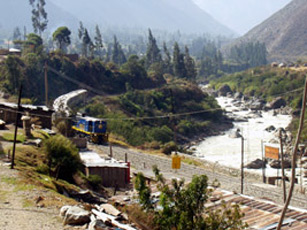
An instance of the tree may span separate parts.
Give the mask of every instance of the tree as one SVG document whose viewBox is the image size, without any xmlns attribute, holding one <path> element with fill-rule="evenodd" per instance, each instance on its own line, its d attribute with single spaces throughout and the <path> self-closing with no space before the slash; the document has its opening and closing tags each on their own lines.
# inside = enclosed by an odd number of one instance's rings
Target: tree
<svg viewBox="0 0 307 230">
<path fill-rule="evenodd" d="M 41 54 L 41 53 L 43 50 L 43 42 L 42 38 L 38 35 L 34 33 L 31 33 L 27 35 L 27 40 L 23 43 L 24 45 L 24 53 L 32 53 Z"/>
<path fill-rule="evenodd" d="M 195 81 L 197 75 L 196 66 L 195 68 L 195 63 L 194 59 L 190 56 L 188 47 L 186 45 L 185 48 L 185 56 L 184 61 L 186 70 L 186 74 L 187 78 L 192 79 L 190 80 Z"/>
<path fill-rule="evenodd" d="M 54 40 L 57 44 L 59 49 L 63 51 L 64 51 L 67 46 L 70 45 L 71 41 L 70 39 L 71 31 L 65 26 L 63 27 L 59 27 L 53 34 L 53 42 Z"/>
<path fill-rule="evenodd" d="M 5 60 L 4 65 L 4 75 L 6 80 L 5 85 L 5 86 L 8 90 L 10 93 L 17 94 L 18 90 L 22 80 L 21 76 L 22 78 L 20 67 L 18 61 L 19 61 L 18 57 L 13 56 L 9 55 L 7 59 Z"/>
<path fill-rule="evenodd" d="M 40 37 L 42 33 L 42 32 L 46 30 L 48 21 L 47 18 L 47 13 L 45 10 L 45 0 L 29 0 L 30 4 L 32 7 L 32 22 L 33 28 L 35 33 L 39 33 Z"/>
<path fill-rule="evenodd" d="M 16 27 L 14 30 L 13 35 L 13 40 L 22 40 L 22 37 L 21 32 L 19 28 L 20 27 Z"/>
<path fill-rule="evenodd" d="M 117 39 L 118 38 L 114 35 L 113 47 L 111 60 L 115 63 L 121 65 L 126 62 L 126 58 L 121 46 Z"/>
<path fill-rule="evenodd" d="M 176 41 L 174 45 L 173 58 L 173 64 L 174 72 L 175 76 L 182 78 L 186 77 L 186 70 L 184 60 L 184 56 L 180 51 L 179 45 Z"/>
<path fill-rule="evenodd" d="M 63 179 L 70 180 L 75 172 L 79 169 L 81 165 L 81 161 L 78 153 L 78 149 L 74 146 L 70 140 L 61 135 L 57 135 L 51 137 L 44 142 L 44 148 L 46 153 L 47 163 L 49 168 L 49 172 L 52 172 L 56 179 L 60 178 Z"/>
<path fill-rule="evenodd" d="M 88 29 L 85 29 L 83 34 L 82 41 L 82 52 L 85 57 L 87 57 L 89 47 L 92 42 L 87 30 Z"/>
<path fill-rule="evenodd" d="M 78 36 L 81 41 L 82 41 L 83 36 L 85 29 L 82 22 L 80 21 L 79 23 Z"/>
<path fill-rule="evenodd" d="M 103 45 L 102 36 L 98 25 L 97 24 L 95 30 L 96 34 L 94 38 L 95 43 L 94 45 L 99 57 L 101 58 L 101 50 L 103 47 Z"/>
<path fill-rule="evenodd" d="M 167 184 L 165 179 L 156 166 L 154 166 L 153 169 L 158 186 L 157 187 L 161 194 L 160 197 L 159 209 L 152 209 L 150 190 L 145 183 L 142 174 L 138 174 L 138 184 L 135 183 L 135 188 L 142 197 L 139 197 L 142 205 L 146 212 L 154 213 L 155 221 L 159 228 L 169 230 L 173 229 L 182 230 L 222 230 L 227 229 L 231 230 L 240 229 L 244 229 L 248 226 L 241 221 L 241 218 L 245 215 L 241 213 L 238 205 L 228 205 L 222 203 L 221 208 L 209 209 L 205 209 L 205 204 L 211 195 L 211 191 L 208 187 L 208 179 L 206 175 L 194 176 L 191 182 L 187 185 L 185 185 L 184 180 L 173 179 L 171 185 Z"/>
<path fill-rule="evenodd" d="M 163 42 L 163 49 L 165 56 L 165 57 L 163 61 L 163 65 L 164 73 L 168 73 L 171 74 L 173 73 L 173 69 L 171 57 L 170 52 L 169 52 L 165 42 Z"/>
<path fill-rule="evenodd" d="M 146 64 L 147 68 L 152 64 L 157 62 L 161 62 L 162 58 L 161 57 L 160 51 L 157 45 L 156 40 L 153 36 L 151 30 L 149 29 L 148 43 L 147 47 L 146 56 Z"/>
</svg>

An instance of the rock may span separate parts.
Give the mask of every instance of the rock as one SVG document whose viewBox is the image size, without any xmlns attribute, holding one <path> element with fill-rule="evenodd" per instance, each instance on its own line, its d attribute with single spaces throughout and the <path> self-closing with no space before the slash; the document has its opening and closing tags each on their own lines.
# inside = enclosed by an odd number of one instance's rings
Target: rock
<svg viewBox="0 0 307 230">
<path fill-rule="evenodd" d="M 93 220 L 95 221 L 91 221 L 89 225 L 88 230 L 103 230 L 107 229 L 107 224 L 106 226 L 102 220 Z"/>
<path fill-rule="evenodd" d="M 299 109 L 297 109 L 293 111 L 292 114 L 293 117 L 299 117 L 301 112 L 301 110 Z"/>
<path fill-rule="evenodd" d="M 73 225 L 84 225 L 90 222 L 90 212 L 87 211 L 77 206 L 72 206 L 66 211 L 64 219 L 64 225 L 68 224 Z"/>
<path fill-rule="evenodd" d="M 227 94 L 228 93 L 232 93 L 232 91 L 230 87 L 228 87 L 230 86 L 226 84 L 222 86 L 221 86 L 218 91 L 219 95 L 222 96 L 226 96 Z"/>
<path fill-rule="evenodd" d="M 268 127 L 265 129 L 265 131 L 270 132 L 274 131 L 277 129 L 272 125 Z"/>
<path fill-rule="evenodd" d="M 249 106 L 251 110 L 262 110 L 264 108 L 265 102 L 262 100 L 257 100 L 252 102 L 251 102 L 250 106 Z"/>
<path fill-rule="evenodd" d="M 281 169 L 281 160 L 273 160 L 269 165 L 273 168 L 277 169 Z M 284 168 L 287 169 L 291 168 L 291 161 L 289 159 L 285 159 L 284 162 Z"/>
<path fill-rule="evenodd" d="M 286 106 L 286 102 L 283 98 L 279 97 L 275 99 L 269 103 L 269 108 L 272 109 L 278 109 L 282 107 L 285 107 Z"/>
<path fill-rule="evenodd" d="M 67 206 L 62 206 L 60 210 L 60 216 L 64 217 L 68 209 L 72 207 L 72 206 L 65 205 Z"/>
<path fill-rule="evenodd" d="M 257 159 L 247 164 L 245 167 L 249 169 L 259 169 L 265 167 L 266 163 L 265 165 L 265 162 L 259 159 Z"/>
<path fill-rule="evenodd" d="M 243 94 L 240 92 L 236 92 L 234 95 L 234 99 L 239 100 L 243 97 Z"/>
<path fill-rule="evenodd" d="M 232 132 L 229 134 L 230 139 L 231 138 L 240 138 L 241 136 L 240 132 L 238 131 L 240 130 L 237 130 Z"/>
</svg>

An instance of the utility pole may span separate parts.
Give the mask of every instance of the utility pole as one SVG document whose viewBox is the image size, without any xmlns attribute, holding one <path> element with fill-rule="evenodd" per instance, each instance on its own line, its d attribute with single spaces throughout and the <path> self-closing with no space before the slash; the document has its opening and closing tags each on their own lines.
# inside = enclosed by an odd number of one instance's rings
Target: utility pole
<svg viewBox="0 0 307 230">
<path fill-rule="evenodd" d="M 284 164 L 283 146 L 282 131 L 282 130 L 281 128 L 279 133 L 280 143 L 280 147 L 281 159 L 282 175 L 282 179 L 283 195 L 283 200 L 285 204 L 286 201 L 286 188 L 285 179 Z"/>
<path fill-rule="evenodd" d="M 16 143 L 18 127 L 18 121 L 19 117 L 20 105 L 22 90 L 22 86 L 21 84 L 19 91 L 18 102 L 16 111 L 15 128 L 14 138 L 13 147 L 11 163 L 11 169 L 14 169 L 14 163 L 15 155 Z"/>
<path fill-rule="evenodd" d="M 261 144 L 262 156 L 262 163 L 263 161 L 262 166 L 262 171 L 263 183 L 266 183 L 265 172 L 265 164 L 264 157 L 263 144 L 263 140 L 261 140 Z"/>
<path fill-rule="evenodd" d="M 48 83 L 47 68 L 47 62 L 46 60 L 44 69 L 45 81 L 45 103 L 48 108 Z"/>
<path fill-rule="evenodd" d="M 241 135 L 241 194 L 245 193 L 244 192 L 244 138 L 242 134 Z"/>
<path fill-rule="evenodd" d="M 298 130 L 295 142 L 295 145 L 293 149 L 292 156 L 291 182 L 289 191 L 287 199 L 281 214 L 277 228 L 277 230 L 280 230 L 282 226 L 282 225 L 286 212 L 291 200 L 294 187 L 295 179 L 295 172 L 296 162 L 296 158 L 298 147 L 299 142 L 301 134 L 303 129 L 305 115 L 307 96 L 307 77 L 306 77 L 304 90 L 303 97 L 302 106 L 299 124 Z"/>
</svg>

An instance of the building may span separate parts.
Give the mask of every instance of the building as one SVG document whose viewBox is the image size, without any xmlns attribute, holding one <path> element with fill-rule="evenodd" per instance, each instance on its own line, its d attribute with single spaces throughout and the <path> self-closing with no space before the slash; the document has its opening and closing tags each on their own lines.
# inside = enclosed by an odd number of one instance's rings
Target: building
<svg viewBox="0 0 307 230">
<path fill-rule="evenodd" d="M 25 104 L 20 106 L 20 113 L 23 114 L 29 113 L 28 114 L 35 123 L 39 125 L 43 128 L 51 129 L 52 127 L 52 115 L 54 111 L 45 106 L 39 106 L 27 105 Z M 0 102 L 0 119 L 4 121 L 8 124 L 9 123 L 14 123 L 16 118 L 17 103 Z M 22 126 L 22 122 L 20 119 L 18 122 L 18 126 Z"/>
<path fill-rule="evenodd" d="M 86 176 L 93 175 L 97 175 L 101 177 L 102 181 L 102 185 L 106 187 L 124 187 L 130 183 L 130 166 L 129 162 L 119 162 L 112 158 L 107 158 L 105 159 L 100 157 L 97 153 L 90 151 L 83 151 L 79 153 L 79 154 L 85 168 L 84 170 Z"/>
</svg>

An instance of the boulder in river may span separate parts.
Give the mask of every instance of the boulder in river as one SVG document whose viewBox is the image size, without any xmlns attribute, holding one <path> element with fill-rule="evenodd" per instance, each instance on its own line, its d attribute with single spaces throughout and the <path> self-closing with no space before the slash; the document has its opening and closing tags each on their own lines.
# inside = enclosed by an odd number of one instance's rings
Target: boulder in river
<svg viewBox="0 0 307 230">
<path fill-rule="evenodd" d="M 240 131 L 238 130 L 236 130 L 232 132 L 229 134 L 230 139 L 231 138 L 240 138 L 241 136 Z"/>
<path fill-rule="evenodd" d="M 228 93 L 231 93 L 232 95 L 232 91 L 230 87 L 228 86 L 230 85 L 225 84 L 224 85 L 220 87 L 218 91 L 220 96 L 227 96 Z"/>
<path fill-rule="evenodd" d="M 268 127 L 265 129 L 265 131 L 270 132 L 274 131 L 277 129 L 272 125 Z"/>
<path fill-rule="evenodd" d="M 259 159 L 257 159 L 249 163 L 245 166 L 245 168 L 252 169 L 259 169 L 265 167 L 266 163 L 263 161 Z"/>
<path fill-rule="evenodd" d="M 275 160 L 271 161 L 269 165 L 273 168 L 276 169 L 281 169 L 281 161 L 279 160 Z M 284 168 L 287 169 L 291 168 L 291 161 L 288 159 L 284 159 Z"/>
<path fill-rule="evenodd" d="M 268 106 L 270 109 L 278 109 L 282 107 L 285 107 L 286 106 L 286 102 L 283 98 L 279 97 L 277 97 L 277 98 L 270 102 Z"/>
<path fill-rule="evenodd" d="M 243 94 L 240 92 L 236 92 L 234 95 L 234 99 L 239 100 L 243 97 Z"/>
</svg>

